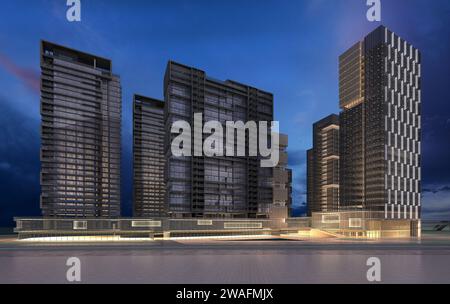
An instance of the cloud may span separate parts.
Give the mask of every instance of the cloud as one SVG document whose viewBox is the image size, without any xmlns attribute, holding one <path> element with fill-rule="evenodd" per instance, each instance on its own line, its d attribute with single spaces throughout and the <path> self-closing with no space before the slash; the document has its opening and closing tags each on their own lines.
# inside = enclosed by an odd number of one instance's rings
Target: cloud
<svg viewBox="0 0 450 304">
<path fill-rule="evenodd" d="M 431 187 L 423 190 L 422 209 L 424 219 L 431 219 L 450 220 L 450 186 L 439 186 L 437 187 Z"/>
<path fill-rule="evenodd" d="M 293 167 L 302 166 L 306 164 L 306 151 L 304 150 L 292 150 L 294 151 L 288 150 L 288 163 L 289 167 Z"/>
<path fill-rule="evenodd" d="M 40 214 L 39 209 L 39 194 L 40 190 L 39 181 L 39 173 L 40 169 L 39 152 L 40 143 L 39 138 L 39 121 L 33 120 L 26 117 L 24 113 L 16 109 L 10 101 L 0 96 L 0 141 L 2 144 L 0 146 L 0 193 L 2 193 L 0 200 L 0 226 L 11 226 L 13 216 L 37 216 Z"/>
<path fill-rule="evenodd" d="M 21 80 L 30 90 L 37 94 L 39 94 L 40 89 L 41 85 L 40 83 L 39 72 L 35 71 L 36 70 L 22 68 L 17 65 L 8 57 L 4 54 L 0 53 L 0 66 L 7 72 Z"/>
<path fill-rule="evenodd" d="M 446 185 L 450 184 L 450 159 L 448 156 L 448 152 L 450 149 L 450 141 L 448 140 L 450 137 L 447 121 L 448 119 L 441 116 L 431 115 L 424 115 L 422 146 L 423 153 L 423 161 L 422 165 L 423 169 L 423 178 L 424 188 L 430 188 L 430 185 Z M 436 109 L 433 111 L 444 111 L 444 109 Z M 434 188 L 430 190 L 440 190 Z"/>
<path fill-rule="evenodd" d="M 10 164 L 7 162 L 0 162 L 0 170 L 2 170 L 6 171 L 10 169 L 11 169 L 11 164 Z"/>
<path fill-rule="evenodd" d="M 450 186 L 443 186 L 445 187 L 435 188 L 424 188 L 422 191 L 422 193 L 427 194 L 425 193 L 429 193 L 436 194 L 442 192 L 450 192 Z"/>
<path fill-rule="evenodd" d="M 20 67 L 12 61 L 9 57 L 4 54 L 0 53 L 0 65 L 4 70 L 17 78 L 23 82 L 25 86 L 27 86 L 33 93 L 39 94 L 40 90 L 40 77 L 38 72 L 34 70 Z"/>
</svg>

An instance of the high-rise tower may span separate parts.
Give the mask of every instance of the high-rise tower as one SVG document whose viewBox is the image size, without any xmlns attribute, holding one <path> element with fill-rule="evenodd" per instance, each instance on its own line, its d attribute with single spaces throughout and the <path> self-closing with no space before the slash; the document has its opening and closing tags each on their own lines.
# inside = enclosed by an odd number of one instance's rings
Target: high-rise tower
<svg viewBox="0 0 450 304">
<path fill-rule="evenodd" d="M 354 45 L 339 58 L 339 70 L 340 104 L 342 111 L 340 117 L 340 186 L 341 190 L 340 201 L 340 210 L 359 210 L 372 212 L 372 216 L 387 219 L 420 219 L 421 170 L 421 56 L 419 51 L 406 41 L 385 27 L 380 26 L 361 41 Z"/>
<path fill-rule="evenodd" d="M 74 50 L 44 41 L 41 44 L 41 114 L 42 118 L 41 177 L 41 208 L 44 217 L 120 217 L 120 171 L 121 149 L 121 89 L 119 77 L 112 73 L 112 64 L 110 60 Z"/>
<path fill-rule="evenodd" d="M 164 122 L 164 102 L 146 97 L 134 95 L 133 118 L 133 155 L 134 181 L 133 185 L 134 193 L 134 204 L 133 208 L 135 217 L 161 217 L 166 215 L 166 209 L 164 200 L 165 196 L 164 171 L 165 162 L 164 149 L 164 137 L 165 133 Z"/>
<path fill-rule="evenodd" d="M 339 210 L 339 131 L 340 125 L 339 120 L 339 116 L 333 114 L 315 123 L 313 129 L 313 148 L 307 152 L 307 183 L 308 205 L 308 213 L 310 216 L 312 212 L 335 212 Z"/>
<path fill-rule="evenodd" d="M 265 121 L 269 122 L 273 121 L 273 94 L 232 81 L 219 81 L 206 76 L 206 72 L 173 62 L 169 62 L 165 77 L 165 104 L 166 114 L 165 121 L 167 138 L 165 142 L 166 163 L 166 199 L 169 215 L 173 217 L 227 217 L 246 218 L 267 217 L 270 206 L 273 202 L 272 168 L 261 168 L 259 157 L 207 157 L 203 156 L 181 157 L 176 157 L 171 154 L 171 141 L 177 135 L 169 133 L 173 122 L 183 120 L 194 126 L 194 114 L 203 113 L 203 123 L 210 121 L 217 121 L 224 125 L 226 121 L 256 122 Z M 192 139 L 192 150 L 196 144 Z M 247 136 L 246 145 L 247 150 L 249 141 Z"/>
</svg>

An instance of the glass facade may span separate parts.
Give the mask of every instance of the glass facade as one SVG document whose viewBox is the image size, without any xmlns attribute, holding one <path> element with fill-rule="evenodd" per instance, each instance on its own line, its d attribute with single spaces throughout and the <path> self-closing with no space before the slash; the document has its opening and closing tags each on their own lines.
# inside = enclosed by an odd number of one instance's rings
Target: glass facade
<svg viewBox="0 0 450 304">
<path fill-rule="evenodd" d="M 313 149 L 307 152 L 307 171 L 308 213 L 317 212 L 325 212 L 338 211 L 339 205 L 339 196 L 340 192 L 339 177 L 340 161 L 339 142 L 340 124 L 338 115 L 333 114 L 325 118 L 314 124 L 313 129 Z"/>
<path fill-rule="evenodd" d="M 361 85 L 354 86 L 345 81 L 340 81 L 341 101 L 341 192 L 341 210 L 362 210 L 371 211 L 387 219 L 405 219 L 416 220 L 420 218 L 421 168 L 421 63 L 420 52 L 407 42 L 386 28 L 381 26 L 367 36 L 355 46 L 340 57 L 340 79 L 361 80 Z M 358 98 L 361 92 L 364 99 Z M 363 76 L 358 78 L 357 73 Z M 359 69 L 359 73 L 354 71 Z"/>
<path fill-rule="evenodd" d="M 268 217 L 269 205 L 273 203 L 272 174 L 272 169 L 261 168 L 259 157 L 206 157 L 202 156 L 184 157 L 174 157 L 171 153 L 171 142 L 179 134 L 169 134 L 173 122 L 183 120 L 194 126 L 194 114 L 203 113 L 203 123 L 210 121 L 218 121 L 225 127 L 225 121 L 256 121 L 273 121 L 273 98 L 272 94 L 244 85 L 231 81 L 218 81 L 207 77 L 203 71 L 169 61 L 165 78 L 165 106 L 166 110 L 165 125 L 166 132 L 165 152 L 167 156 L 166 171 L 166 203 L 170 217 Z M 194 138 L 192 138 L 192 155 L 194 155 Z M 247 148 L 249 139 L 245 143 Z M 203 135 L 204 139 L 208 136 Z"/>
<path fill-rule="evenodd" d="M 133 148 L 134 180 L 133 184 L 134 196 L 133 215 L 136 217 L 161 217 L 166 215 L 166 210 L 164 202 L 165 195 L 164 174 L 165 163 L 164 148 L 164 102 L 136 95 L 134 96 L 133 117 Z"/>
<path fill-rule="evenodd" d="M 86 54 L 47 42 L 41 42 L 41 49 L 41 114 L 42 118 L 41 133 L 42 144 L 41 151 L 41 208 L 44 217 L 116 217 L 120 215 L 120 170 L 121 148 L 121 89 L 119 77 L 112 74 L 110 61 L 102 58 Z"/>
<path fill-rule="evenodd" d="M 380 62 L 384 68 L 383 79 L 384 87 L 377 93 L 384 102 L 381 108 L 383 114 L 382 118 L 384 149 L 380 149 L 380 156 L 384 161 L 384 176 L 379 176 L 385 183 L 379 187 L 384 190 L 387 200 L 379 201 L 380 208 L 385 212 L 385 217 L 393 219 L 419 219 L 421 206 L 421 65 L 421 56 L 419 51 L 407 42 L 387 29 L 382 29 L 381 34 L 384 39 L 383 48 L 383 57 Z M 373 191 L 375 198 L 377 192 Z"/>
</svg>

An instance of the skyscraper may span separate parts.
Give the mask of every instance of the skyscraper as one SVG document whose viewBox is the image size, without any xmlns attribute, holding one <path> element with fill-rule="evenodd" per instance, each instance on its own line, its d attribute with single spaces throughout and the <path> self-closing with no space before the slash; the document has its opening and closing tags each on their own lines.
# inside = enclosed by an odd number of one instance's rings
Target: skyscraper
<svg viewBox="0 0 450 304">
<path fill-rule="evenodd" d="M 134 192 L 134 217 L 160 217 L 165 216 L 166 212 L 165 204 L 164 200 L 165 196 L 164 173 L 165 164 L 164 145 L 164 136 L 165 132 L 164 123 L 164 102 L 146 97 L 134 95 L 133 118 L 133 156 L 134 180 L 133 186 Z"/>
<path fill-rule="evenodd" d="M 41 208 L 44 217 L 116 217 L 120 215 L 120 170 L 121 148 L 121 89 L 119 76 L 112 74 L 112 64 L 110 60 L 74 50 L 44 41 L 41 44 L 41 114 L 42 118 L 41 177 Z"/>
<path fill-rule="evenodd" d="M 313 127 L 313 148 L 307 152 L 307 182 L 308 204 L 308 212 L 310 216 L 312 212 L 335 212 L 339 210 L 339 120 L 339 116 L 333 114 L 315 123 Z"/>
<path fill-rule="evenodd" d="M 169 214 L 173 217 L 230 217 L 245 218 L 268 217 L 270 205 L 273 203 L 272 168 L 261 168 L 259 157 L 206 157 L 202 156 L 184 157 L 174 157 L 171 153 L 170 144 L 176 135 L 166 132 L 165 151 L 167 156 L 166 173 L 166 200 Z M 183 120 L 194 126 L 194 113 L 203 113 L 203 123 L 210 121 L 218 121 L 223 124 L 227 121 L 256 121 L 273 121 L 273 94 L 232 81 L 221 81 L 210 78 L 203 71 L 173 62 L 169 62 L 165 77 L 165 103 L 166 109 L 165 128 L 170 131 L 173 122 Z M 245 145 L 248 147 L 248 137 Z M 193 149 L 195 144 L 192 139 Z"/>
<path fill-rule="evenodd" d="M 380 26 L 361 41 L 354 45 L 339 58 L 340 90 L 340 105 L 342 110 L 340 118 L 340 146 L 341 162 L 340 179 L 341 191 L 340 204 L 341 210 L 354 210 L 371 211 L 372 215 L 387 219 L 419 219 L 421 202 L 421 86 L 421 56 L 419 51 L 406 41 L 383 26 Z"/>
</svg>

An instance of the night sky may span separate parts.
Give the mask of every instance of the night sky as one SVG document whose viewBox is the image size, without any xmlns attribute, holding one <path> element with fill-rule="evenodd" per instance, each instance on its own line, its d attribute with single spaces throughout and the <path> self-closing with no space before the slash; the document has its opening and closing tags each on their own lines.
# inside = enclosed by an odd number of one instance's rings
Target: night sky
<svg viewBox="0 0 450 304">
<path fill-rule="evenodd" d="M 305 152 L 312 144 L 312 123 L 331 113 L 338 113 L 338 55 L 380 24 L 368 22 L 366 18 L 366 0 L 312 0 L 306 1 L 235 0 L 221 1 L 201 0 L 179 1 L 172 0 L 130 1 L 82 0 L 82 23 L 69 23 L 66 19 L 66 0 L 16 0 L 1 2 L 0 22 L 0 226 L 12 225 L 12 216 L 39 216 L 39 149 L 40 145 L 39 82 L 39 41 L 43 39 L 112 59 L 114 72 L 122 77 L 123 102 L 122 214 L 130 217 L 132 201 L 132 94 L 137 93 L 157 98 L 163 98 L 163 77 L 167 61 L 171 59 L 201 69 L 214 78 L 235 80 L 275 93 L 275 119 L 280 121 L 280 130 L 289 135 L 289 161 L 294 173 L 294 204 L 300 208 L 306 200 L 306 179 Z M 450 219 L 450 40 L 450 0 L 382 0 L 382 23 L 421 50 L 423 62 L 422 70 L 423 112 L 423 206 L 425 218 Z"/>
</svg>

